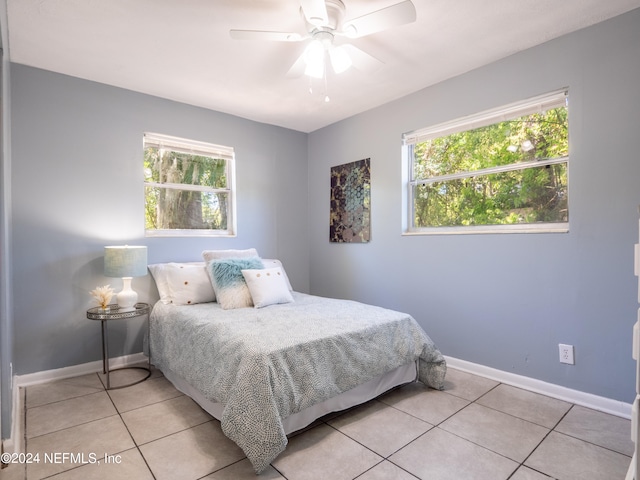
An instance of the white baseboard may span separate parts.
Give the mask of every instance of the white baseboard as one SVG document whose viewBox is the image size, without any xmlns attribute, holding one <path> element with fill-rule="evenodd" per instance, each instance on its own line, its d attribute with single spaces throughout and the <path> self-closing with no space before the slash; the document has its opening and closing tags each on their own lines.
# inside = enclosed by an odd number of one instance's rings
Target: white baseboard
<svg viewBox="0 0 640 480">
<path fill-rule="evenodd" d="M 103 367 L 102 361 L 95 361 L 84 364 L 22 375 L 14 375 L 13 380 L 12 430 L 10 439 L 5 439 L 3 443 L 5 450 L 10 453 L 21 453 L 24 447 L 23 443 L 24 435 L 24 413 L 20 387 L 26 387 L 52 381 L 94 373 L 101 372 Z M 142 353 L 139 353 L 110 359 L 110 369 L 118 368 L 148 361 L 148 357 Z"/>
<path fill-rule="evenodd" d="M 527 377 L 495 369 L 463 360 L 445 356 L 448 366 L 463 371 L 501 382 L 509 385 L 572 403 L 631 420 L 631 404 L 579 391 Z"/>
<path fill-rule="evenodd" d="M 14 389 L 17 387 L 23 387 L 69 378 L 101 371 L 103 366 L 102 361 L 95 361 L 88 363 L 23 375 L 19 375 L 14 376 Z M 110 359 L 109 364 L 111 369 L 117 368 L 147 361 L 148 357 L 141 353 L 118 357 Z"/>
</svg>

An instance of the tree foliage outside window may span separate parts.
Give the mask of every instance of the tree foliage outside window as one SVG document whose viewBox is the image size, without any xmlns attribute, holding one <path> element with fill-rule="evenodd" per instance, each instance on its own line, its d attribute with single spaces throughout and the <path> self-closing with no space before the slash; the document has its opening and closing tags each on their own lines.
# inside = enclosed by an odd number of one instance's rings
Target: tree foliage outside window
<svg viewBox="0 0 640 480">
<path fill-rule="evenodd" d="M 234 228 L 232 175 L 233 161 L 233 149 L 225 147 L 155 134 L 145 134 L 144 150 L 145 200 L 145 228 L 147 235 L 234 235 Z"/>
<path fill-rule="evenodd" d="M 569 155 L 568 132 L 568 107 L 564 91 L 550 96 L 488 112 L 413 134 L 406 150 L 410 167 L 408 189 L 410 220 L 409 231 L 429 233 L 439 229 L 474 232 L 482 225 L 482 231 L 501 231 L 501 227 L 487 229 L 486 226 L 508 226 L 505 231 L 553 230 L 566 231 L 568 223 L 568 169 Z"/>
</svg>

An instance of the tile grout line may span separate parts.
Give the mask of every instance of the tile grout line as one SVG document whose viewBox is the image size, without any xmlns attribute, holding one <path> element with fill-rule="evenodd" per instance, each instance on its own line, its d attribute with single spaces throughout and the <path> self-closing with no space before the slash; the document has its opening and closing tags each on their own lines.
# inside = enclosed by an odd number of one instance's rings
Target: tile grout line
<svg viewBox="0 0 640 480">
<path fill-rule="evenodd" d="M 433 426 L 428 430 L 393 452 L 385 457 L 346 433 L 329 424 L 325 421 L 322 423 L 340 434 L 348 438 L 359 445 L 378 456 L 382 459 L 381 460 L 363 472 L 354 477 L 354 480 L 360 477 L 377 466 L 385 462 L 386 461 L 416 478 L 420 478 L 390 460 L 390 457 L 396 453 L 409 445 L 436 427 L 427 422 L 426 423 Z M 331 419 L 332 420 L 342 415 L 340 415 Z M 368 403 L 376 399 L 371 399 Z"/>
<path fill-rule="evenodd" d="M 564 419 L 577 405 L 574 403 L 563 401 L 571 406 L 566 410 L 551 428 L 523 418 L 487 405 L 479 404 L 478 405 L 512 417 L 549 430 L 521 463 L 518 467 L 508 478 L 511 478 L 522 466 L 537 471 L 539 471 L 524 464 L 548 437 L 553 432 L 559 435 L 563 435 L 596 447 L 600 448 L 631 458 L 631 457 L 623 453 L 617 451 L 611 448 L 600 445 L 591 441 L 558 431 L 556 429 Z M 500 382 L 471 403 L 475 403 L 482 398 L 501 385 L 517 388 L 507 384 Z M 499 453 L 482 446 L 483 445 L 477 445 L 499 455 Z M 594 410 L 588 407 L 582 407 L 591 410 Z M 504 457 L 514 461 L 516 461 L 508 457 Z M 548 396 L 542 394 L 538 394 L 546 397 Z M 539 472 L 545 475 L 547 473 Z"/>
<path fill-rule="evenodd" d="M 28 450 L 27 441 L 39 438 L 47 435 L 65 431 L 78 426 L 85 425 L 94 421 L 102 420 L 116 415 L 110 415 L 78 424 L 31 437 L 27 437 L 27 411 L 50 405 L 63 402 L 68 400 L 72 400 L 104 392 L 104 388 L 98 391 L 76 396 L 61 400 L 46 403 L 32 407 L 27 407 L 27 403 L 28 387 L 20 387 L 24 389 L 24 395 L 23 399 L 24 403 L 23 407 L 24 415 L 24 440 L 25 452 Z M 77 465 L 77 466 L 43 477 L 43 479 L 51 478 L 65 472 L 74 470 L 85 465 Z M 24 480 L 28 480 L 27 464 L 25 462 L 24 469 Z"/>
<path fill-rule="evenodd" d="M 392 465 L 398 468 L 409 475 L 410 475 L 418 480 L 422 480 L 417 476 L 398 465 L 393 462 L 387 457 L 388 458 L 383 458 L 382 460 L 363 472 L 356 476 L 353 480 L 356 480 L 372 470 L 385 462 L 389 462 Z"/>
<path fill-rule="evenodd" d="M 117 413 L 123 425 L 130 437 L 138 453 L 142 459 L 144 463 L 152 478 L 156 480 L 156 476 L 155 475 L 142 452 L 138 443 L 133 436 L 131 432 L 122 415 L 125 412 L 120 412 L 114 400 L 107 389 L 98 373 L 98 376 L 103 384 L 106 393 L 109 399 Z"/>
<path fill-rule="evenodd" d="M 218 420 L 212 417 L 204 421 L 181 429 L 154 439 L 144 443 L 139 444 L 133 436 L 125 420 L 122 416 L 124 414 L 145 408 L 153 405 L 157 405 L 162 403 L 167 402 L 186 396 L 181 392 L 177 391 L 181 394 L 174 397 L 164 399 L 145 405 L 140 406 L 121 413 L 110 394 L 109 397 L 129 434 L 132 439 L 136 449 L 137 449 L 150 472 L 154 480 L 157 479 L 140 448 L 142 446 L 147 445 L 162 439 L 167 438 L 178 433 L 184 432 L 196 427 Z M 247 459 L 245 455 L 244 457 L 233 463 L 207 473 L 201 478 L 205 478 L 214 473 Z M 272 465 L 270 464 L 285 480 L 287 480 L 285 476 Z M 155 380 L 166 377 L 163 376 L 149 378 L 149 380 Z M 194 402 L 199 408 L 206 412 L 206 411 L 195 402 Z M 109 392 L 105 386 L 105 391 Z"/>
<path fill-rule="evenodd" d="M 575 404 L 571 404 L 571 406 L 561 417 L 555 424 L 544 436 L 521 463 L 515 471 L 507 478 L 511 478 L 520 468 L 525 467 L 545 475 L 547 474 L 534 468 L 532 468 L 524 464 L 527 462 L 527 461 L 536 451 L 549 436 L 568 414 L 575 406 Z"/>
<path fill-rule="evenodd" d="M 106 391 L 102 389 L 97 391 L 71 397 L 53 401 L 33 406 L 28 407 L 30 411 L 31 410 L 37 409 L 57 404 L 68 401 L 75 400 L 85 397 L 100 394 Z M 27 407 L 25 400 L 25 412 Z"/>
<path fill-rule="evenodd" d="M 511 461 L 518 465 L 506 480 L 510 478 L 523 466 L 526 459 L 521 463 L 507 456 L 459 435 L 440 428 L 439 426 L 471 405 L 476 403 L 476 401 L 483 397 L 503 383 L 499 383 L 474 400 L 471 400 L 443 391 L 442 392 L 468 402 L 469 403 L 445 418 L 436 424 L 432 424 L 416 416 L 397 408 L 393 405 L 382 402 L 385 405 L 419 420 L 432 426 L 431 428 L 398 449 L 388 456 L 384 457 L 350 436 L 325 422 L 324 423 L 338 432 L 344 435 L 360 445 L 383 458 L 382 460 L 368 470 L 368 471 L 383 462 L 387 461 L 397 467 L 415 477 L 415 475 L 393 462 L 390 457 L 433 430 L 437 428 L 444 432 L 446 432 L 487 451 Z M 541 426 L 534 423 L 513 415 L 508 414 L 499 410 L 491 409 L 497 412 L 502 413 L 534 425 Z M 542 440 L 532 451 L 527 457 L 528 458 L 542 442 Z M 553 430 L 546 428 L 549 430 L 543 439 Z M 358 477 L 366 473 L 362 472 Z M 476 405 L 483 406 L 480 403 Z M 568 413 L 567 411 L 562 418 Z M 556 425 L 561 421 L 561 418 Z"/>
<path fill-rule="evenodd" d="M 118 409 L 101 379 L 99 373 L 95 372 L 102 387 L 102 390 L 72 397 L 47 403 L 33 407 L 29 407 L 30 410 L 67 401 L 102 393 L 106 393 L 109 400 L 113 406 L 116 413 L 92 420 L 63 428 L 28 438 L 27 436 L 27 391 L 25 387 L 25 392 L 24 401 L 25 405 L 24 410 L 24 421 L 25 451 L 27 446 L 27 441 L 42 437 L 48 435 L 66 431 L 73 428 L 89 424 L 98 421 L 117 416 L 119 417 L 131 438 L 134 447 L 122 450 L 114 451 L 113 454 L 118 454 L 132 450 L 136 448 L 139 452 L 151 475 L 155 480 L 155 476 L 146 462 L 146 460 L 140 451 L 136 442 L 123 419 Z M 49 478 L 64 472 L 78 469 L 86 465 L 78 465 L 66 470 L 49 475 L 44 478 Z M 25 480 L 27 480 L 26 465 L 25 467 Z"/>
<path fill-rule="evenodd" d="M 501 453 L 495 451 L 485 446 L 479 444 L 473 441 L 460 436 L 452 432 L 444 431 L 456 436 L 486 450 L 509 460 L 517 464 L 517 466 L 512 473 L 508 476 L 506 480 L 510 479 L 523 467 L 530 468 L 525 465 L 526 461 L 535 451 L 557 426 L 568 413 L 573 408 L 574 404 L 570 404 L 571 406 L 556 423 L 553 428 L 546 427 L 497 409 L 480 404 L 477 405 L 509 416 L 546 429 L 548 430 L 540 441 L 525 458 L 521 463 Z M 460 411 L 472 404 L 475 404 L 476 402 L 501 385 L 510 386 L 501 382 L 496 385 L 463 408 L 459 410 L 456 414 Z M 547 473 L 539 472 L 545 475 Z"/>
<path fill-rule="evenodd" d="M 507 479 L 511 478 L 522 466 L 526 467 L 525 462 L 556 427 L 575 405 L 570 403 L 571 406 L 556 423 L 553 428 L 549 428 L 497 409 L 478 404 L 476 402 L 498 387 L 503 384 L 500 382 L 475 399 L 476 400 L 470 400 L 445 391 L 441 391 L 455 397 L 469 402 L 468 404 L 453 413 L 434 425 L 409 413 L 397 408 L 393 405 L 382 402 L 384 404 L 401 412 L 433 426 L 425 432 L 401 447 L 390 455 L 383 458 L 399 468 L 403 469 L 390 460 L 391 456 L 417 440 L 436 428 L 453 435 L 463 440 L 509 460 L 517 464 L 517 466 Z M 452 432 L 450 432 L 439 427 L 440 425 L 467 408 L 473 404 L 487 408 L 496 412 L 504 414 L 516 419 L 544 428 L 548 430 L 542 439 L 532 450 L 521 463 L 505 455 Z M 367 447 L 343 432 L 332 426 L 328 425 L 357 443 L 377 454 Z"/>
<path fill-rule="evenodd" d="M 469 403 L 445 418 L 437 424 L 433 424 L 413 415 L 378 399 L 388 393 L 387 391 L 379 396 L 361 405 L 377 401 L 386 406 L 431 426 L 432 427 L 396 450 L 387 456 L 381 455 L 351 436 L 323 420 L 324 424 L 375 454 L 382 458 L 382 460 L 364 472 L 360 473 L 355 479 L 363 475 L 363 474 L 379 465 L 385 461 L 387 461 L 403 471 L 419 479 L 417 476 L 390 460 L 390 457 L 397 453 L 430 432 L 444 422 L 466 408 L 474 402 L 464 398 L 449 394 Z M 330 419 L 331 420 L 336 419 L 354 409 L 358 408 L 360 406 L 355 406 L 339 415 Z M 447 393 L 442 390 L 433 389 L 429 387 L 431 389 L 438 392 Z M 460 438 L 474 444 L 475 443 L 456 435 Z M 486 450 L 491 451 L 485 447 L 475 444 L 478 446 Z M 398 390 L 402 388 L 405 385 L 398 387 Z"/>
</svg>

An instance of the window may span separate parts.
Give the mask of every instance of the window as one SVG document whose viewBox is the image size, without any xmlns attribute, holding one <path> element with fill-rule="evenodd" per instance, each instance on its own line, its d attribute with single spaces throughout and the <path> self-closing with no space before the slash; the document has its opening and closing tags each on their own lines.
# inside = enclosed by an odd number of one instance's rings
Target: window
<svg viewBox="0 0 640 480">
<path fill-rule="evenodd" d="M 405 181 L 407 192 L 405 210 L 405 233 L 414 233 L 568 232 L 568 166 L 569 162 L 568 139 L 568 99 L 566 89 L 528 100 L 406 134 L 403 138 L 403 153 L 406 162 Z"/>
<path fill-rule="evenodd" d="M 207 235 L 234 236 L 235 231 L 234 153 L 233 148 L 162 135 L 151 133 L 144 133 L 145 220 L 146 236 L 190 236 Z"/>
</svg>

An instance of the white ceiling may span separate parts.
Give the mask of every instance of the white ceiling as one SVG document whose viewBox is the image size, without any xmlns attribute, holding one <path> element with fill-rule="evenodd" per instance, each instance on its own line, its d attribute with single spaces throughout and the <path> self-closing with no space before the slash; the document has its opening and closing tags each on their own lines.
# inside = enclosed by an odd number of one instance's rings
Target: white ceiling
<svg viewBox="0 0 640 480">
<path fill-rule="evenodd" d="M 309 132 L 554 38 L 640 7 L 640 0 L 413 0 L 417 13 L 417 22 L 349 41 L 354 45 L 383 61 L 384 65 L 372 74 L 352 69 L 338 75 L 329 72 L 327 84 L 330 103 L 323 102 L 321 82 L 314 84 L 316 94 L 310 94 L 308 77 L 290 78 L 285 74 L 304 49 L 305 43 L 243 41 L 230 39 L 229 29 L 273 30 L 305 33 L 298 0 L 7 0 L 9 51 L 11 61 L 207 108 L 305 132 Z M 344 0 L 348 20 L 394 4 L 400 0 Z"/>
</svg>

